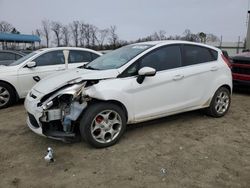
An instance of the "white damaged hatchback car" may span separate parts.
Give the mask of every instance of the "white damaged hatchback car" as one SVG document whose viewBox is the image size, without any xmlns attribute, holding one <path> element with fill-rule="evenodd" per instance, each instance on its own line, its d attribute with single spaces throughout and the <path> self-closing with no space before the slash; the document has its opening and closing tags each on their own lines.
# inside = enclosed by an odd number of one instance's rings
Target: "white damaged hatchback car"
<svg viewBox="0 0 250 188">
<path fill-rule="evenodd" d="M 219 49 L 202 44 L 180 41 L 156 41 L 152 42 L 139 43 L 126 46 L 104 55 L 84 66 L 77 69 L 61 73 L 42 80 L 36 84 L 26 97 L 25 103 L 25 107 L 28 113 L 27 123 L 30 129 L 36 133 L 47 137 L 62 140 L 75 139 L 79 134 L 86 142 L 95 147 L 105 147 L 110 146 L 116 143 L 124 133 L 127 124 L 137 123 L 183 112 L 198 109 L 205 109 L 208 114 L 214 117 L 220 117 L 226 114 L 230 106 L 232 87 L 232 78 L 230 69 L 227 60 Z"/>
</svg>

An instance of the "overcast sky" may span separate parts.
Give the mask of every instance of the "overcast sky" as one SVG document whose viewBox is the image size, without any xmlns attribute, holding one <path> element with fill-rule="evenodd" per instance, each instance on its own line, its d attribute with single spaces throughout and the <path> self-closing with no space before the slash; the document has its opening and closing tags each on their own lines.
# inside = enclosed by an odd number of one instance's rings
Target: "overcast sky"
<svg viewBox="0 0 250 188">
<path fill-rule="evenodd" d="M 190 29 L 194 34 L 202 31 L 206 33 L 212 33 L 220 37 L 223 34 L 223 41 L 236 41 L 239 35 L 242 39 L 246 34 L 247 11 L 249 6 L 248 0 L 122 0 L 61 0 L 0 0 L 0 21 L 7 21 L 16 27 L 21 33 L 28 34 L 41 26 L 41 20 L 46 19 L 57 21 L 67 24 L 75 20 L 85 21 L 100 28 L 105 28 L 111 25 L 116 25 L 119 38 L 125 40 L 132 40 L 149 35 L 155 31 L 165 30 L 167 35 L 181 35 L 185 29 Z"/>
</svg>

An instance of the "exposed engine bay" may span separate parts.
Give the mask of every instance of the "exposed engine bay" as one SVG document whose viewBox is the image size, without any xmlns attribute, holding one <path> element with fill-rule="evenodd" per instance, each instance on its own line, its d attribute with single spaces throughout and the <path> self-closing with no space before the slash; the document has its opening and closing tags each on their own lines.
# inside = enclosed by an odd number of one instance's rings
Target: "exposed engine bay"
<svg viewBox="0 0 250 188">
<path fill-rule="evenodd" d="M 55 138 L 60 140 L 64 140 L 67 138 L 71 138 L 71 139 L 75 138 L 78 131 L 78 120 L 83 111 L 87 107 L 88 103 L 91 99 L 88 95 L 84 94 L 86 89 L 94 84 L 98 83 L 98 79 L 93 81 L 82 81 L 77 83 L 69 81 L 67 85 L 57 89 L 49 94 L 48 94 L 41 98 L 41 99 L 37 106 L 41 107 L 42 111 L 42 115 L 39 119 L 42 125 L 42 131 L 44 135 Z"/>
</svg>

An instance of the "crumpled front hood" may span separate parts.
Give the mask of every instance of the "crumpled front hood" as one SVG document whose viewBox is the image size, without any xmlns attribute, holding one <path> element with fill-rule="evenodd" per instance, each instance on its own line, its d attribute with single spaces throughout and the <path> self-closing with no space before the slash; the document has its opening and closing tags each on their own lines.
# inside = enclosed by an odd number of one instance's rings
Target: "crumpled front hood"
<svg viewBox="0 0 250 188">
<path fill-rule="evenodd" d="M 57 88 L 59 88 L 66 85 L 71 81 L 75 79 L 80 80 L 80 79 L 85 80 L 97 80 L 117 77 L 119 73 L 118 70 L 114 69 L 108 70 L 95 70 L 81 69 L 77 68 L 79 69 L 68 70 L 70 71 L 64 71 L 60 73 L 49 76 L 43 79 L 36 84 L 33 88 L 34 89 L 39 92 L 45 94 L 47 94 L 53 91 Z"/>
</svg>

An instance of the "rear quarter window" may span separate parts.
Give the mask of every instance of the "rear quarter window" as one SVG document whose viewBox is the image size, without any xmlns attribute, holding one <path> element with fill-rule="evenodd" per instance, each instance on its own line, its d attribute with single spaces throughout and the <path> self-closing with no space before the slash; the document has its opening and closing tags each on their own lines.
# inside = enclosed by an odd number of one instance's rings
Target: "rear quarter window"
<svg viewBox="0 0 250 188">
<path fill-rule="evenodd" d="M 217 60 L 218 56 L 218 52 L 209 48 L 204 47 L 200 46 L 190 45 L 183 45 L 183 66 L 186 66 L 198 64 L 209 62 Z"/>
<path fill-rule="evenodd" d="M 100 56 L 98 56 L 98 55 L 88 51 L 72 50 L 71 49 L 69 56 L 69 63 L 75 63 L 86 62 L 90 62 Z"/>
</svg>

